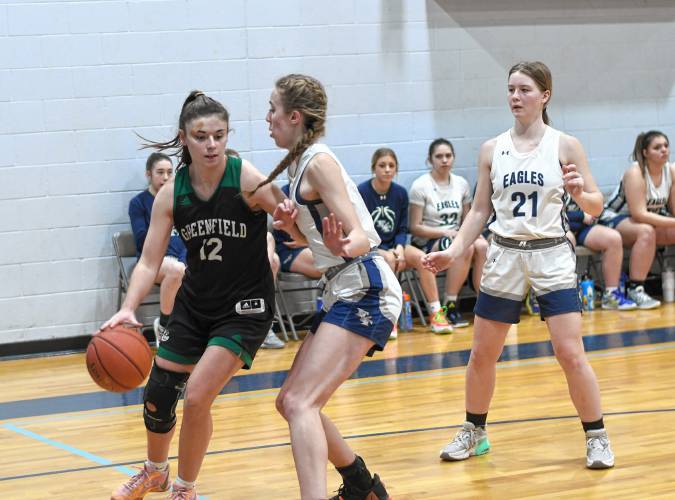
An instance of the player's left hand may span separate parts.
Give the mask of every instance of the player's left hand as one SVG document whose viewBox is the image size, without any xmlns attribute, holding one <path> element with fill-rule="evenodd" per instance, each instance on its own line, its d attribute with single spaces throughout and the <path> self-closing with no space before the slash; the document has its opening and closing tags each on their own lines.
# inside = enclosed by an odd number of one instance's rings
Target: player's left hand
<svg viewBox="0 0 675 500">
<path fill-rule="evenodd" d="M 583 178 L 577 170 L 577 166 L 573 164 L 562 165 L 563 175 L 563 182 L 564 188 L 573 198 L 579 195 L 583 192 L 584 182 Z"/>
<path fill-rule="evenodd" d="M 285 199 L 280 203 L 278 204 L 273 213 L 273 227 L 276 229 L 282 230 L 290 234 L 291 230 L 295 223 L 297 217 L 298 211 L 293 201 L 289 199 Z"/>
<path fill-rule="evenodd" d="M 455 259 L 449 255 L 448 250 L 442 251 L 431 252 L 422 257 L 422 261 L 423 267 L 435 274 L 449 268 L 453 263 Z"/>
<path fill-rule="evenodd" d="M 325 245 L 333 255 L 345 257 L 349 257 L 349 245 L 351 241 L 349 238 L 344 236 L 342 222 L 338 221 L 334 213 L 332 213 L 322 219 L 322 232 L 323 240 Z"/>
</svg>

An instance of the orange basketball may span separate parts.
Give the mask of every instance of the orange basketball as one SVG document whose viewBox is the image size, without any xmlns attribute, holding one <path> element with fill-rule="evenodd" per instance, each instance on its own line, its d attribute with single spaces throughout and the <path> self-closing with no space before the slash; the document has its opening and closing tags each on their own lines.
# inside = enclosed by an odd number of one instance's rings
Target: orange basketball
<svg viewBox="0 0 675 500">
<path fill-rule="evenodd" d="M 86 355 L 86 363 L 88 371 L 93 380 L 103 389 L 114 392 L 125 392 L 137 387 L 143 382 L 150 372 L 153 358 L 152 352 L 146 340 L 138 330 L 129 328 L 120 325 L 113 328 L 105 330 L 93 336 L 87 348 Z"/>
</svg>

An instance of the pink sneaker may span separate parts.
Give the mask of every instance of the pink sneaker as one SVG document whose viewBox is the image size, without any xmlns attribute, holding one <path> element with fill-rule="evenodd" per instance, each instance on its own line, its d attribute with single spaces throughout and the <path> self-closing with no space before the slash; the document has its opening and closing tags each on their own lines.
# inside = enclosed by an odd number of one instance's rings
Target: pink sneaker
<svg viewBox="0 0 675 500">
<path fill-rule="evenodd" d="M 142 468 L 138 468 L 139 472 L 117 488 L 111 496 L 111 500 L 142 500 L 148 492 L 163 492 L 168 490 L 169 486 L 169 467 L 164 471 L 149 470 L 145 464 Z"/>
<path fill-rule="evenodd" d="M 171 493 L 168 500 L 197 500 L 196 488 L 186 488 L 173 483 Z"/>
</svg>

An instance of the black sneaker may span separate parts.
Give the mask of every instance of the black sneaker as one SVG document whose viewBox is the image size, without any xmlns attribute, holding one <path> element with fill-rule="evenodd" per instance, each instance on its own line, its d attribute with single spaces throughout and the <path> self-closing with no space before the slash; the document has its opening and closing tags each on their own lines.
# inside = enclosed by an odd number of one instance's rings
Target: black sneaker
<svg viewBox="0 0 675 500">
<path fill-rule="evenodd" d="M 386 490 L 384 485 L 377 474 L 374 474 L 371 487 L 367 490 L 362 490 L 353 486 L 345 484 L 341 485 L 336 496 L 332 497 L 330 500 L 391 500 L 391 499 Z"/>
<path fill-rule="evenodd" d="M 461 328 L 469 326 L 469 321 L 463 318 L 458 308 L 457 303 L 453 301 L 446 302 L 446 316 L 448 320 L 454 328 Z"/>
</svg>

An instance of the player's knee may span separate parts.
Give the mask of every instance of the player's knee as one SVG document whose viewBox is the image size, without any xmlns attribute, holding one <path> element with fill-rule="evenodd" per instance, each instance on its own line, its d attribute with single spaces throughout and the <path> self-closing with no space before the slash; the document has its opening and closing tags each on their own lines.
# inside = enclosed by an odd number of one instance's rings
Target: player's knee
<svg viewBox="0 0 675 500">
<path fill-rule="evenodd" d="M 556 357 L 560 365 L 566 373 L 582 370 L 586 363 L 586 358 L 583 352 L 574 347 L 558 346 L 555 351 Z"/>
<path fill-rule="evenodd" d="M 167 278 L 171 279 L 172 281 L 176 281 L 180 282 L 183 278 L 185 273 L 186 266 L 182 262 L 178 261 L 174 261 L 169 267 L 167 274 Z"/>
<path fill-rule="evenodd" d="M 500 353 L 495 353 L 495 349 L 489 346 L 474 345 L 471 350 L 470 357 L 470 362 L 472 366 L 479 370 L 485 367 L 488 367 L 495 364 Z"/>
<path fill-rule="evenodd" d="M 292 419 L 297 415 L 307 410 L 310 406 L 305 398 L 295 394 L 289 390 L 282 395 L 281 393 L 277 399 L 277 408 L 280 414 L 288 421 Z"/>
<path fill-rule="evenodd" d="M 486 255 L 487 251 L 489 245 L 487 241 L 483 239 L 479 238 L 474 243 L 474 247 L 477 254 Z"/>
<path fill-rule="evenodd" d="M 277 396 L 275 400 L 275 406 L 277 411 L 283 418 L 287 420 L 286 413 L 285 415 L 283 403 L 284 390 L 277 395 Z"/>
<path fill-rule="evenodd" d="M 607 248 L 609 249 L 622 250 L 622 238 L 619 232 L 612 230 L 606 232 L 606 240 Z"/>
<path fill-rule="evenodd" d="M 641 224 L 638 230 L 637 239 L 645 243 L 649 243 L 650 244 L 655 243 L 656 237 L 656 232 L 654 227 L 649 224 Z"/>
<path fill-rule="evenodd" d="M 395 258 L 391 252 L 385 252 L 381 254 L 386 262 L 392 270 L 395 268 Z"/>
<path fill-rule="evenodd" d="M 184 390 L 189 374 L 169 371 L 159 367 L 155 362 L 151 371 L 149 379 L 144 391 L 144 421 L 147 429 L 152 432 L 159 433 L 167 433 L 172 430 L 176 422 L 176 415 L 175 411 L 177 403 Z"/>
</svg>

